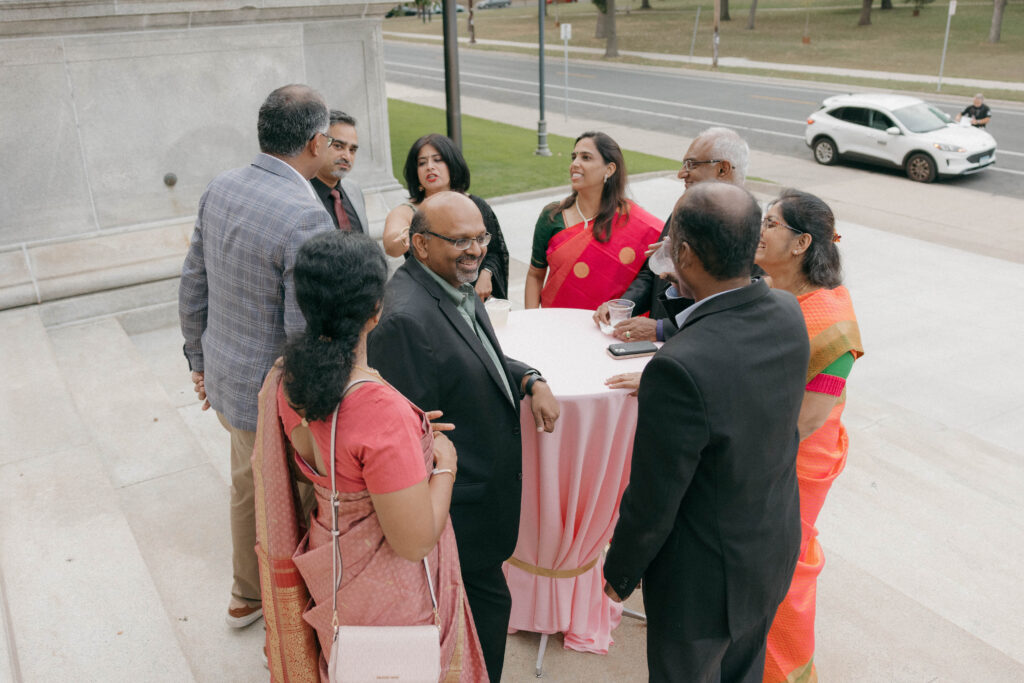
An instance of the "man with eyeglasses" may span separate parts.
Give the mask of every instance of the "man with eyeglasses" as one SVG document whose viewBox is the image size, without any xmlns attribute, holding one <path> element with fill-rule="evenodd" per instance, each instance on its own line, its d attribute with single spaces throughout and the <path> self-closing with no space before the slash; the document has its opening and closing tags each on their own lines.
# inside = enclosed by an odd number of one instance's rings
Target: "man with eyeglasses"
<svg viewBox="0 0 1024 683">
<path fill-rule="evenodd" d="M 735 131 L 722 127 L 712 127 L 700 133 L 693 141 L 685 153 L 681 168 L 676 176 L 683 181 L 687 189 L 695 184 L 707 181 L 725 182 L 742 187 L 745 179 L 749 156 L 749 146 Z M 678 330 L 661 299 L 671 283 L 652 271 L 646 261 L 634 280 L 621 296 L 635 303 L 634 313 L 638 316 L 617 324 L 614 333 L 617 338 L 627 341 L 665 341 Z M 606 305 L 601 305 L 594 314 L 594 320 L 599 324 L 602 319 L 607 323 L 608 315 Z M 669 224 L 666 220 L 661 236 L 662 241 L 666 237 Z M 638 317 L 649 311 L 650 317 Z"/>
<path fill-rule="evenodd" d="M 323 164 L 328 143 L 328 109 L 321 96 L 306 85 L 281 86 L 269 95 L 259 110 L 257 129 L 260 152 L 249 166 L 226 171 L 212 180 L 199 203 L 197 220 L 182 271 L 179 293 L 179 313 L 184 346 L 196 392 L 204 410 L 213 407 L 222 426 L 231 434 L 231 486 L 230 503 L 234 577 L 226 622 L 235 629 L 247 626 L 262 616 L 261 592 L 255 545 L 254 485 L 250 461 L 256 435 L 258 394 L 265 377 L 288 336 L 302 331 L 306 325 L 295 300 L 292 271 L 297 250 L 309 237 L 334 228 L 308 181 Z"/>
<path fill-rule="evenodd" d="M 329 139 L 324 161 L 310 182 L 336 227 L 342 230 L 366 233 L 368 223 L 365 212 L 365 200 L 358 184 L 346 177 L 352 169 L 359 146 L 355 119 L 343 111 L 331 109 L 330 114 L 330 123 L 327 133 Z"/>
<path fill-rule="evenodd" d="M 472 200 L 459 192 L 440 192 L 423 200 L 410 226 L 410 256 L 387 285 L 382 317 L 368 339 L 368 363 L 405 396 L 425 410 L 442 410 L 442 420 L 455 426 L 448 434 L 458 453 L 458 477 L 453 490 L 450 513 L 458 546 L 463 580 L 491 682 L 500 680 L 512 600 L 501 566 L 514 551 L 518 536 L 522 483 L 520 403 L 529 394 L 536 430 L 552 432 L 559 413 L 559 406 L 541 374 L 525 364 L 505 357 L 473 285 L 490 240 L 480 212 Z"/>
</svg>

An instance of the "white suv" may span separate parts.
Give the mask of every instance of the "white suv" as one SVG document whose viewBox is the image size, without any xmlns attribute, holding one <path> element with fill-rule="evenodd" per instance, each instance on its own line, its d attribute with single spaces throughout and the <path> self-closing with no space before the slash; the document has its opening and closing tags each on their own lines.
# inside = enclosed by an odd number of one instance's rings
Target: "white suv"
<svg viewBox="0 0 1024 683">
<path fill-rule="evenodd" d="M 982 129 L 958 125 L 943 112 L 919 99 L 901 95 L 879 94 L 851 94 L 827 98 L 820 109 L 809 116 L 805 133 L 806 144 L 812 149 L 815 160 L 822 164 L 829 165 L 836 163 L 841 157 L 903 169 L 911 180 L 931 183 L 938 176 L 954 176 L 975 173 L 995 163 L 996 144 L 994 138 Z"/>
</svg>

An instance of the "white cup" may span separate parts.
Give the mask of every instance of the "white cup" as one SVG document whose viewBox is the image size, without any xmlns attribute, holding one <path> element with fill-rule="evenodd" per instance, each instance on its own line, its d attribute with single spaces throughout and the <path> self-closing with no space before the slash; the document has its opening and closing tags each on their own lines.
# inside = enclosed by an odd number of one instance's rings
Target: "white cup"
<svg viewBox="0 0 1024 683">
<path fill-rule="evenodd" d="M 658 249 L 649 257 L 648 264 L 651 271 L 657 275 L 665 273 L 674 273 L 674 265 L 670 253 L 671 248 L 670 241 L 666 238 Z"/>
<path fill-rule="evenodd" d="M 509 313 L 511 309 L 511 302 L 505 299 L 489 298 L 484 305 L 490 319 L 492 326 L 496 328 L 503 327 L 507 324 Z"/>
<path fill-rule="evenodd" d="M 607 302 L 609 314 L 609 324 L 602 323 L 600 327 L 603 333 L 608 334 L 612 334 L 616 323 L 630 319 L 635 303 L 625 299 L 614 299 Z"/>
</svg>

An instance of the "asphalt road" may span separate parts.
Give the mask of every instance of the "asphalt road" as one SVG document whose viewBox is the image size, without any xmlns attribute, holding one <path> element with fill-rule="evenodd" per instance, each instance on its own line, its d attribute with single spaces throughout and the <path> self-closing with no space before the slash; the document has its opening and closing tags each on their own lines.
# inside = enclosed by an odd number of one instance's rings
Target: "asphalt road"
<svg viewBox="0 0 1024 683">
<path fill-rule="evenodd" d="M 806 117 L 827 97 L 845 92 L 825 85 L 712 74 L 665 68 L 569 61 L 568 113 L 644 128 L 693 136 L 710 125 L 724 125 L 738 130 L 754 149 L 803 158 L 812 158 L 803 138 Z M 465 49 L 459 52 L 461 90 L 464 95 L 528 107 L 537 107 L 538 70 L 536 57 Z M 1024 195 L 1024 106 L 997 109 L 988 130 L 997 140 L 997 165 L 975 175 L 940 181 L 983 192 L 1018 197 Z M 443 91 L 444 76 L 441 46 L 384 41 L 385 64 L 387 81 Z M 564 60 L 550 57 L 546 58 L 546 118 L 562 117 L 566 101 Z M 969 103 L 939 95 L 928 99 L 952 116 Z M 868 173 L 902 175 L 901 171 L 856 165 Z"/>
</svg>

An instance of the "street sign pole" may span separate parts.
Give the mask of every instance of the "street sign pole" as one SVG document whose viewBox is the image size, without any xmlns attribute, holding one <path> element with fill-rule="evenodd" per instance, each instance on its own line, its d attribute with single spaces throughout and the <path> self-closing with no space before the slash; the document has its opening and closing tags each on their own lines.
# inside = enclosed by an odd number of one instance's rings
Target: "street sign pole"
<svg viewBox="0 0 1024 683">
<path fill-rule="evenodd" d="M 947 51 L 949 34 L 950 34 L 951 20 L 956 10 L 957 0 L 950 0 L 948 9 L 947 22 L 938 78 L 937 87 L 937 92 L 941 90 L 941 86 L 944 69 L 944 65 Z"/>
<path fill-rule="evenodd" d="M 572 28 L 571 24 L 561 24 L 560 29 L 562 38 L 564 45 L 564 113 L 565 121 L 568 122 L 568 110 L 569 96 L 568 75 L 569 71 L 568 58 L 568 43 L 571 38 L 572 32 Z"/>
</svg>

